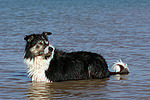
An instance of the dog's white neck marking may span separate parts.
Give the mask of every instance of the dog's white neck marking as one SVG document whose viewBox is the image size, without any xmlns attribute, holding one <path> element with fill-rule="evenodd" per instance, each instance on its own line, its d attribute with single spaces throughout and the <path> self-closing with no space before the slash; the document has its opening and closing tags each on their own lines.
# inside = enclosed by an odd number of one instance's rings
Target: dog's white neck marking
<svg viewBox="0 0 150 100">
<path fill-rule="evenodd" d="M 49 66 L 49 62 L 45 59 L 44 59 L 40 56 L 38 56 L 32 59 L 28 58 L 30 59 L 24 59 L 25 62 L 27 66 L 28 72 L 28 76 L 32 78 L 30 79 L 33 81 L 44 81 L 48 82 L 49 81 L 46 77 L 45 72 L 45 70 L 47 70 Z"/>
<path fill-rule="evenodd" d="M 31 58 L 25 59 L 24 60 L 25 64 L 26 63 L 28 71 L 28 76 L 31 77 L 32 82 L 33 81 L 38 81 L 53 82 L 48 79 L 47 78 L 45 72 L 49 67 L 50 61 L 52 60 L 54 53 L 55 48 L 53 46 L 49 45 L 45 50 L 44 52 L 47 53 L 48 52 L 48 48 L 49 46 L 53 48 L 52 55 L 47 59 L 43 58 L 42 56 L 38 56 L 34 58 L 30 59 Z"/>
</svg>

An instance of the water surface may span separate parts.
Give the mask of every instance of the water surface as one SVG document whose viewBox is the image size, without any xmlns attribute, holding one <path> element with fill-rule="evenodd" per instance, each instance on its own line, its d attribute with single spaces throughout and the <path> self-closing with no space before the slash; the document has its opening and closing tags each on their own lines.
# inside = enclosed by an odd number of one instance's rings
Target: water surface
<svg viewBox="0 0 150 100">
<path fill-rule="evenodd" d="M 150 0 L 114 0 L 81 0 L 83 1 L 78 0 L 74 1 L 66 0 L 31 0 L 33 1 L 25 0 L 0 0 L 0 70 L 0 99 L 20 99 L 68 99 L 124 99 L 146 99 L 144 100 L 150 99 L 150 75 L 149 71 L 150 61 L 150 26 Z M 70 81 L 54 83 L 41 83 L 31 82 L 26 73 L 26 68 L 23 62 L 23 57 L 25 44 L 24 37 L 26 34 L 37 33 L 41 33 L 44 31 L 49 31 L 53 33 L 49 38 L 51 44 L 58 48 L 66 51 L 66 52 L 82 50 L 87 51 L 95 52 L 103 55 L 109 66 L 109 70 L 115 61 L 121 59 L 128 64 L 130 71 L 130 75 L 120 75 L 112 76 L 109 78 L 99 80 L 99 79 L 88 80 Z"/>
</svg>

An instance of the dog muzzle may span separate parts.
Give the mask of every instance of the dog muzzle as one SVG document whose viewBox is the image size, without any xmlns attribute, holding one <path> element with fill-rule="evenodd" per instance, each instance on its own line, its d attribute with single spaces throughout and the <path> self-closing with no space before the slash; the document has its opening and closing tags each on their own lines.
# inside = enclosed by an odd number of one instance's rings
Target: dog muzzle
<svg viewBox="0 0 150 100">
<path fill-rule="evenodd" d="M 45 57 L 49 57 L 53 54 L 54 50 L 54 47 L 50 45 L 48 46 L 44 49 L 44 53 Z"/>
</svg>

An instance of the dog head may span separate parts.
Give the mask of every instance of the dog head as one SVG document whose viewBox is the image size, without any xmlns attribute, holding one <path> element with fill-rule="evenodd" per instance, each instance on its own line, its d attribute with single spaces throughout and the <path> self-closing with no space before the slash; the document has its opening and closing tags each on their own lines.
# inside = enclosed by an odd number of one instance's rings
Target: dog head
<svg viewBox="0 0 150 100">
<path fill-rule="evenodd" d="M 25 54 L 24 58 L 33 58 L 39 56 L 44 56 L 42 57 L 50 56 L 51 53 L 49 53 L 53 51 L 53 47 L 51 46 L 49 46 L 48 36 L 46 35 L 50 35 L 53 33 L 49 32 L 44 32 L 41 34 L 36 34 L 26 35 L 24 39 L 24 41 L 25 39 L 27 43 L 26 44 L 25 50 Z"/>
</svg>

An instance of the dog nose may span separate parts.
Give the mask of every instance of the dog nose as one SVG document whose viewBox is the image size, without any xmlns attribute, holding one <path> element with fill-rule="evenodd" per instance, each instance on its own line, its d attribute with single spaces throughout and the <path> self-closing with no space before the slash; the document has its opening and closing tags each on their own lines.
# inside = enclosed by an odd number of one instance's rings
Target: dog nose
<svg viewBox="0 0 150 100">
<path fill-rule="evenodd" d="M 53 48 L 51 47 L 49 47 L 49 51 L 52 52 L 53 50 Z"/>
</svg>

